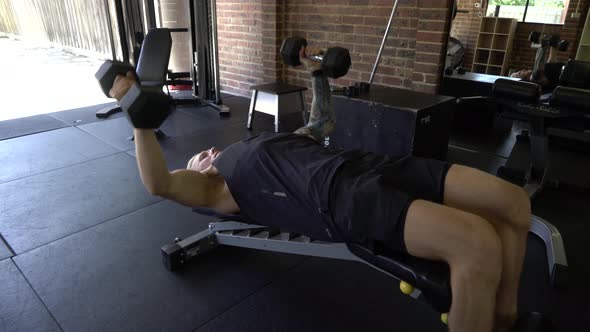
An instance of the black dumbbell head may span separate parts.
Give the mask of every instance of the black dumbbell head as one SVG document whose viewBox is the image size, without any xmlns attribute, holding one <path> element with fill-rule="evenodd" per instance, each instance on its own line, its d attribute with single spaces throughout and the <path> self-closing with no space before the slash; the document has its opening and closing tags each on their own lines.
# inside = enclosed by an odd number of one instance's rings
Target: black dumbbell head
<svg viewBox="0 0 590 332">
<path fill-rule="evenodd" d="M 129 71 L 134 71 L 134 68 L 130 64 L 122 62 L 116 61 L 107 60 L 101 65 L 96 73 L 95 72 L 95 77 L 98 81 L 100 85 L 101 89 L 106 96 L 110 98 L 109 93 L 113 85 L 115 79 L 117 75 L 125 75 Z"/>
<path fill-rule="evenodd" d="M 538 44 L 540 40 L 541 34 L 541 33 L 537 31 L 534 31 L 530 33 L 529 37 L 529 41 L 533 43 Z"/>
<path fill-rule="evenodd" d="M 323 57 L 322 66 L 324 71 L 328 77 L 334 78 L 338 78 L 346 75 L 351 65 L 351 59 L 349 51 L 347 49 L 340 47 L 333 47 L 328 49 Z"/>
<path fill-rule="evenodd" d="M 285 39 L 281 47 L 280 52 L 283 61 L 286 65 L 293 66 L 297 66 L 301 65 L 299 57 L 299 53 L 302 47 L 306 47 L 307 43 L 306 39 L 298 37 L 290 37 Z"/>
<path fill-rule="evenodd" d="M 126 116 L 134 128 L 147 129 L 154 129 L 159 128 L 171 112 L 171 109 L 169 97 L 159 88 L 141 87 L 137 84 L 132 87 L 120 101 L 120 105 Z"/>
<path fill-rule="evenodd" d="M 563 52 L 568 50 L 569 46 L 569 42 L 566 40 L 561 40 L 558 45 L 558 50 Z"/>
</svg>

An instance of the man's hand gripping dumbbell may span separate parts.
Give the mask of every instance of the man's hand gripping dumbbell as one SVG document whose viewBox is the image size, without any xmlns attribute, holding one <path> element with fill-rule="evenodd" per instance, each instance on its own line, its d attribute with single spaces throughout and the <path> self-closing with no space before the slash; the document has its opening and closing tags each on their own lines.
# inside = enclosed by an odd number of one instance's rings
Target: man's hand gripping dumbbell
<svg viewBox="0 0 590 332">
<path fill-rule="evenodd" d="M 104 94 L 108 97 L 116 98 L 119 103 L 126 116 L 134 128 L 147 129 L 158 129 L 170 113 L 171 109 L 169 97 L 162 91 L 161 87 L 146 87 L 141 85 L 136 76 L 134 68 L 130 64 L 117 61 L 109 61 L 104 63 L 95 74 L 96 79 L 97 79 Z"/>
</svg>

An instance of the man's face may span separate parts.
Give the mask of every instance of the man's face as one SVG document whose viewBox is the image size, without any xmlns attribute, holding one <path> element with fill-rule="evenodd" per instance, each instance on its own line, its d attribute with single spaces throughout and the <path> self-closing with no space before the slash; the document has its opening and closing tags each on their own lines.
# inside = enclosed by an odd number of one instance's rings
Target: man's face
<svg viewBox="0 0 590 332">
<path fill-rule="evenodd" d="M 192 158 L 189 161 L 187 165 L 187 169 L 195 170 L 201 172 L 209 168 L 214 160 L 218 157 L 221 152 L 213 147 L 208 150 L 203 151 L 197 154 Z"/>
</svg>

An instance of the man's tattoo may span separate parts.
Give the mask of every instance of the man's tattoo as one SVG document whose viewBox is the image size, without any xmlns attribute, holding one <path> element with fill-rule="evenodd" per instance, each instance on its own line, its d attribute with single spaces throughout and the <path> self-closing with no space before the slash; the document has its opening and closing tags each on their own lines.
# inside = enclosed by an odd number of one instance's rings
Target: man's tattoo
<svg viewBox="0 0 590 332">
<path fill-rule="evenodd" d="M 310 117 L 307 125 L 298 129 L 293 133 L 300 135 L 308 136 L 321 143 L 323 142 L 324 138 L 330 134 L 334 128 L 335 120 L 335 115 L 332 107 L 331 92 L 329 82 L 327 76 L 324 75 L 312 76 L 313 97 Z"/>
</svg>

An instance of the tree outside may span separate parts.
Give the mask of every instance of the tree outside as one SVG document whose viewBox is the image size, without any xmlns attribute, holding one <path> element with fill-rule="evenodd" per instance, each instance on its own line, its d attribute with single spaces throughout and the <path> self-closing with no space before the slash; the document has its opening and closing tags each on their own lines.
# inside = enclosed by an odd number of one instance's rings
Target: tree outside
<svg viewBox="0 0 590 332">
<path fill-rule="evenodd" d="M 529 0 L 529 6 L 540 6 L 561 8 L 565 8 L 564 0 Z M 502 5 L 507 6 L 527 6 L 527 0 L 490 0 L 489 3 L 490 6 Z"/>
</svg>

